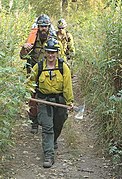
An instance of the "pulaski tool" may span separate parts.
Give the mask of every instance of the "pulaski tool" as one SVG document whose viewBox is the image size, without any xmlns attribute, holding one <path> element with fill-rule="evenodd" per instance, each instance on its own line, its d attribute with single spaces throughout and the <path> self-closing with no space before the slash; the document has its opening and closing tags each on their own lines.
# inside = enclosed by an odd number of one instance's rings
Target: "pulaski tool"
<svg viewBox="0 0 122 179">
<path fill-rule="evenodd" d="M 54 106 L 66 108 L 68 109 L 69 107 L 70 106 L 58 103 L 47 101 L 40 99 L 29 98 L 29 100 L 34 101 L 38 103 L 40 103 Z M 75 115 L 75 118 L 81 120 L 79 119 L 83 119 L 83 115 L 85 108 L 85 104 L 81 105 L 79 107 L 75 106 L 74 105 L 73 110 L 76 112 L 78 113 Z"/>
</svg>

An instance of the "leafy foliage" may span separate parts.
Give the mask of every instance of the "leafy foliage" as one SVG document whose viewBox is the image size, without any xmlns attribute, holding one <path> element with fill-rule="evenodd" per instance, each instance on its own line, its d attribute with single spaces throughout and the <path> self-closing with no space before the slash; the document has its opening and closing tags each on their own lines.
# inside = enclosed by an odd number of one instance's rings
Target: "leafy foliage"
<svg viewBox="0 0 122 179">
<path fill-rule="evenodd" d="M 0 124 L 1 128 L 0 133 L 0 150 L 5 151 L 8 145 L 12 145 L 11 135 L 12 133 L 12 128 L 16 119 L 20 120 L 20 116 L 22 113 L 23 104 L 24 98 L 26 91 L 25 91 L 23 83 L 25 78 L 24 76 L 23 69 L 23 62 L 20 61 L 19 57 L 19 53 L 21 45 L 21 43 L 23 43 L 26 38 L 31 25 L 32 25 L 31 20 L 33 18 L 34 14 L 29 11 L 29 9 L 27 14 L 23 11 L 19 12 L 17 8 L 15 13 L 9 12 L 3 9 L 1 13 L 0 14 L 1 18 L 0 31 L 1 36 L 0 41 L 0 94 L 1 92 L 0 101 L 1 106 L 0 111 Z M 27 19 L 27 22 L 24 21 Z"/>
<path fill-rule="evenodd" d="M 98 11 L 90 11 L 86 14 L 82 14 L 82 17 L 78 19 L 76 29 L 77 27 L 77 38 L 78 36 L 77 45 L 77 57 L 79 57 L 78 66 L 82 66 L 79 68 L 81 88 L 82 96 L 86 98 L 87 104 L 93 110 L 93 114 L 96 120 L 96 128 L 98 132 L 98 144 L 104 148 L 108 154 L 109 148 L 109 144 L 114 147 L 116 142 L 117 154 L 121 162 L 122 158 L 120 155 L 122 150 L 122 143 L 121 145 L 122 137 L 122 133 L 121 135 L 122 127 L 122 81 L 122 40 L 121 42 L 122 36 L 122 23 L 121 4 L 119 7 L 119 1 L 117 7 L 113 4 L 104 10 Z"/>
<path fill-rule="evenodd" d="M 4 150 L 7 144 L 11 145 L 11 135 L 12 127 L 16 118 L 19 118 L 22 113 L 23 101 L 26 92 L 23 83 L 25 79 L 22 69 L 24 62 L 20 62 L 18 54 L 21 46 L 27 37 L 31 26 L 34 21 L 35 17 L 43 13 L 47 14 L 54 20 L 64 16 L 68 24 L 68 29 L 74 35 L 76 49 L 75 66 L 75 70 L 78 71 L 82 97 L 85 97 L 88 107 L 92 110 L 96 123 L 95 127 L 98 132 L 98 136 L 97 141 L 104 150 L 105 151 L 112 156 L 115 163 L 121 161 L 122 141 L 122 91 L 122 24 L 121 1 L 112 0 L 112 1 L 105 0 L 85 1 L 86 0 L 68 1 L 63 8 L 61 2 L 57 0 L 53 2 L 49 0 L 45 1 L 19 0 L 15 0 L 11 7 L 10 6 L 9 1 L 2 1 L 2 9 L 0 14 L 1 18 L 0 31 L 1 36 L 0 41 L 0 83 L 0 90 L 1 94 L 0 101 L 1 106 L 0 113 L 1 113 L 0 118 L 1 127 L 0 138 L 2 139 L 0 145 L 1 149 Z M 36 9 L 36 15 L 34 14 Z"/>
</svg>

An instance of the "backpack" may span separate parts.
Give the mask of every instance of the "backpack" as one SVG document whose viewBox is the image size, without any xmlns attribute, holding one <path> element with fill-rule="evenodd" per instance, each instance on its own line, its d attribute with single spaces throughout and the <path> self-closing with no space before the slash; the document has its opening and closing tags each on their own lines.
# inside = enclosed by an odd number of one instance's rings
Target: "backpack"
<svg viewBox="0 0 122 179">
<path fill-rule="evenodd" d="M 38 86 L 39 83 L 39 78 L 42 72 L 45 71 L 50 71 L 50 72 L 55 70 L 59 70 L 62 75 L 63 75 L 63 64 L 64 60 L 62 58 L 58 58 L 58 68 L 50 69 L 44 69 L 43 71 L 43 63 L 44 59 L 43 59 L 39 62 L 38 63 L 38 72 L 37 79 L 36 82 Z"/>
</svg>

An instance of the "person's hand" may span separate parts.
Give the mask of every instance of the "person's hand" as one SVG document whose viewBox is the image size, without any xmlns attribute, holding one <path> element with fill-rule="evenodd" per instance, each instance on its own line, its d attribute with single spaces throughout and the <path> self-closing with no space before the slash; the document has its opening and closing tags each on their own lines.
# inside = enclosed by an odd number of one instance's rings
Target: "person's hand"
<svg viewBox="0 0 122 179">
<path fill-rule="evenodd" d="M 75 104 L 71 103 L 68 105 L 68 110 L 71 111 L 73 111 L 74 105 Z"/>
<path fill-rule="evenodd" d="M 28 50 L 32 49 L 33 45 L 29 43 L 25 43 L 23 47 L 27 50 Z"/>
</svg>

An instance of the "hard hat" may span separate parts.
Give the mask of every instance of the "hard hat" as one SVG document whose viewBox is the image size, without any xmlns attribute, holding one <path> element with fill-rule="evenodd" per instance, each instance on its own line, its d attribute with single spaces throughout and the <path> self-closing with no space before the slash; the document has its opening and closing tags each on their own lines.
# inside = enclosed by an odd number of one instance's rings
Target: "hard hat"
<svg viewBox="0 0 122 179">
<path fill-rule="evenodd" d="M 62 18 L 58 20 L 57 28 L 58 26 L 59 30 L 61 28 L 65 28 L 67 25 L 66 21 Z"/>
<path fill-rule="evenodd" d="M 44 47 L 45 50 L 48 51 L 58 52 L 60 50 L 60 46 L 58 41 L 53 37 L 51 38 L 49 38 L 45 44 Z"/>
<path fill-rule="evenodd" d="M 45 14 L 43 14 L 39 16 L 37 20 L 37 25 L 42 26 L 50 26 L 51 22 L 49 16 Z"/>
</svg>

